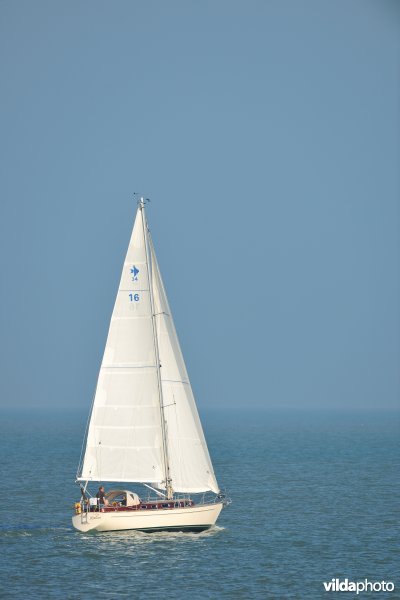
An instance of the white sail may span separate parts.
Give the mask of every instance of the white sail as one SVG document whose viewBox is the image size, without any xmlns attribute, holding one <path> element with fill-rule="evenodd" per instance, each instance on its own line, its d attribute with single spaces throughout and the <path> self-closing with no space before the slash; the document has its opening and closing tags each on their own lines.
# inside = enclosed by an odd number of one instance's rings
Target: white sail
<svg viewBox="0 0 400 600">
<path fill-rule="evenodd" d="M 193 493 L 219 490 L 213 470 L 164 288 L 145 218 L 143 204 L 138 210 L 112 316 L 88 430 L 86 449 L 79 480 L 146 482 L 156 482 L 156 487 L 165 488 L 167 469 L 173 491 Z"/>
<path fill-rule="evenodd" d="M 152 269 L 152 284 L 161 370 L 162 394 L 165 421 L 170 474 L 173 489 L 178 492 L 204 492 L 210 490 L 218 493 L 219 489 L 214 473 L 185 365 L 157 261 L 152 241 L 150 250 Z"/>
<path fill-rule="evenodd" d="M 141 212 L 138 210 L 122 273 L 98 380 L 89 426 L 80 480 L 144 482 L 164 479 L 164 469 L 158 381 L 148 275 L 146 240 Z"/>
</svg>

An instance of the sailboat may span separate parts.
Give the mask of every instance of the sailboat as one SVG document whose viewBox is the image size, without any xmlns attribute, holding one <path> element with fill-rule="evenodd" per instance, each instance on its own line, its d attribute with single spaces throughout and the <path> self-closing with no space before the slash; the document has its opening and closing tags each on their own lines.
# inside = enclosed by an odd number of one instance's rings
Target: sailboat
<svg viewBox="0 0 400 600">
<path fill-rule="evenodd" d="M 145 212 L 145 200 L 140 198 L 112 315 L 76 480 L 80 486 L 81 498 L 75 505 L 75 513 L 72 518 L 73 527 L 82 532 L 127 530 L 152 531 L 203 531 L 214 525 L 223 507 L 229 502 L 218 486 L 199 417 L 160 272 Z M 93 482 L 101 485 L 115 483 L 116 488 L 95 497 L 89 489 Z M 139 493 L 131 484 L 140 485 Z"/>
</svg>

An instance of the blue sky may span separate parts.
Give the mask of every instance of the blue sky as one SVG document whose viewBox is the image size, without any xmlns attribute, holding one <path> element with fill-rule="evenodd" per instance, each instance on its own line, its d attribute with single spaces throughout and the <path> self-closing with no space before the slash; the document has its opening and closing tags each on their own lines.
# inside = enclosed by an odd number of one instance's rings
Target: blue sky
<svg viewBox="0 0 400 600">
<path fill-rule="evenodd" d="M 147 215 L 199 408 L 258 407 L 292 409 L 399 409 L 400 376 L 399 187 L 399 10 L 397 2 L 349 1 L 154 2 L 29 1 L 0 2 L 1 128 L 0 224 L 2 289 L 0 304 L 2 341 L 1 352 L 0 404 L 6 406 L 90 407 L 120 272 L 135 212 L 134 191 L 152 198 Z"/>
</svg>

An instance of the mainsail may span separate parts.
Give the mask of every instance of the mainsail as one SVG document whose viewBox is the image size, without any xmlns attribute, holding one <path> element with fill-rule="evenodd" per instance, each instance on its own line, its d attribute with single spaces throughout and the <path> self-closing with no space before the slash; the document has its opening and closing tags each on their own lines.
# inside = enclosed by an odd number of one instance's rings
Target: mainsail
<svg viewBox="0 0 400 600">
<path fill-rule="evenodd" d="M 166 295 L 146 220 L 143 203 L 140 202 L 124 265 L 112 316 L 89 424 L 82 468 L 78 480 L 133 482 L 151 483 L 165 490 L 167 477 L 174 491 L 192 493 L 219 490 L 215 477 Z"/>
</svg>

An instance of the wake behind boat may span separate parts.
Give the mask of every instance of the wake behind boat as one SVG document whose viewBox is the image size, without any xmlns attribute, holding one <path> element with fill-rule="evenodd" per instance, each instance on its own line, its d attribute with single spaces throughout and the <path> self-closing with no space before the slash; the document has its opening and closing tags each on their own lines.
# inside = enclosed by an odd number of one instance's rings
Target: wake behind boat
<svg viewBox="0 0 400 600">
<path fill-rule="evenodd" d="M 138 208 L 117 294 L 98 380 L 86 437 L 86 445 L 76 480 L 81 486 L 81 500 L 75 504 L 75 514 L 72 519 L 73 526 L 80 531 L 110 531 L 128 529 L 147 531 L 177 530 L 201 531 L 209 528 L 215 523 L 224 505 L 228 503 L 218 486 L 207 447 L 158 265 L 145 213 L 145 204 L 141 198 Z M 88 489 L 92 482 L 117 483 L 119 487 L 98 498 L 93 497 Z M 140 496 L 126 484 L 141 484 L 148 497 Z"/>
</svg>

